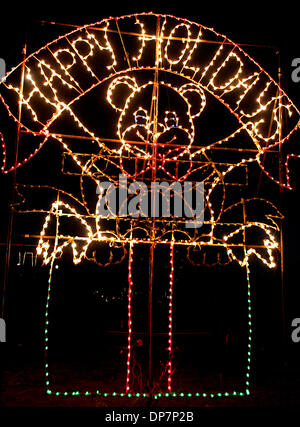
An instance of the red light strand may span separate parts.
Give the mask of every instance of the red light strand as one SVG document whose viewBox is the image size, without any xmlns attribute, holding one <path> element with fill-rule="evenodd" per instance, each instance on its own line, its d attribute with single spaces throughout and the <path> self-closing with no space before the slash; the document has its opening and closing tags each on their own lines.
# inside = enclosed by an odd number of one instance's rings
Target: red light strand
<svg viewBox="0 0 300 427">
<path fill-rule="evenodd" d="M 132 293 L 132 289 L 133 285 L 131 268 L 133 259 L 132 255 L 133 251 L 133 244 L 131 241 L 130 246 L 129 253 L 128 274 L 128 342 L 127 351 L 128 349 L 127 356 L 127 366 L 126 387 L 126 392 L 127 394 L 130 390 L 130 379 L 131 367 L 130 369 L 131 363 L 131 347 L 132 325 L 132 315 L 131 311 L 132 305 L 131 306 Z"/>
<path fill-rule="evenodd" d="M 174 265 L 174 247 L 173 243 L 171 243 L 170 248 L 170 272 L 169 279 L 170 277 L 169 286 L 169 314 L 168 318 L 169 322 L 168 343 L 169 358 L 168 365 L 168 389 L 169 393 L 171 391 L 172 373 L 172 354 L 173 332 L 173 287 Z"/>
</svg>

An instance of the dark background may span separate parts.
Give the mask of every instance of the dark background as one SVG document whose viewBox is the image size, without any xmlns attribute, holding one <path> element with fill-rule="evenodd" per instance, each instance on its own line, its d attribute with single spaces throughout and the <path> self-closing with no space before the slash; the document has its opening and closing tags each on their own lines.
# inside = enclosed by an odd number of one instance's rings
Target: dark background
<svg viewBox="0 0 300 427">
<path fill-rule="evenodd" d="M 54 2 L 34 4 L 30 1 L 25 4 L 7 4 L 5 13 L 2 9 L 0 21 L 0 56 L 6 60 L 8 70 L 22 60 L 22 46 L 27 38 L 28 54 L 54 38 L 54 34 L 63 34 L 69 31 L 68 27 L 52 26 L 41 21 L 52 21 L 79 25 L 98 21 L 109 16 L 118 16 L 129 13 L 148 11 L 171 14 L 189 19 L 205 26 L 214 28 L 218 33 L 226 35 L 235 42 L 262 45 L 272 45 L 277 49 L 252 48 L 244 48 L 275 80 L 279 54 L 283 76 L 282 87 L 297 107 L 300 107 L 300 83 L 294 83 L 291 78 L 292 68 L 291 63 L 293 59 L 300 56 L 298 29 L 298 10 L 294 2 L 266 5 L 261 2 L 228 2 L 205 4 L 201 2 L 185 2 L 177 6 L 161 7 L 156 2 L 146 7 L 129 2 L 124 6 L 91 2 Z M 266 400 L 270 390 L 279 384 L 282 392 L 299 390 L 300 372 L 298 361 L 300 354 L 300 343 L 293 343 L 291 339 L 291 323 L 294 318 L 300 317 L 298 268 L 300 254 L 298 249 L 300 240 L 300 228 L 298 220 L 300 181 L 297 162 L 295 160 L 291 172 L 293 191 L 284 190 L 282 198 L 281 209 L 285 217 L 283 224 L 284 250 L 284 272 L 283 291 L 280 276 L 280 268 L 273 272 L 254 267 L 255 283 L 253 287 L 254 296 L 255 330 L 255 354 L 254 377 L 256 387 L 264 386 L 266 390 Z M 8 307 L 7 316 L 8 344 L 1 344 L 1 350 L 12 354 L 18 361 L 23 358 L 41 360 L 40 345 L 42 339 L 45 286 L 32 281 L 32 272 L 29 273 L 30 283 L 26 281 L 26 271 L 18 272 L 13 264 L 8 287 Z M 211 320 L 215 331 L 223 328 L 222 321 L 235 305 L 235 290 L 231 289 L 232 294 L 226 294 L 224 288 L 220 289 L 210 277 L 211 272 L 206 272 L 204 282 L 207 289 L 206 293 L 210 299 L 216 290 L 219 296 L 214 303 L 219 317 Z M 1 176 L 1 244 L 5 243 L 6 239 L 8 219 L 8 202 L 11 196 L 10 188 L 11 176 Z M 70 290 L 75 305 L 73 316 L 78 322 L 78 313 L 83 316 L 82 305 L 76 306 L 80 298 L 81 289 Z M 5 249 L 1 245 L 0 283 L 3 283 Z M 91 303 L 95 305 L 94 293 L 96 288 L 92 286 L 86 294 L 86 298 L 91 298 Z M 76 328 L 70 326 L 70 341 L 76 342 Z M 23 274 L 23 286 L 15 286 L 18 278 Z M 12 263 L 16 264 L 17 250 L 12 254 Z M 93 336 L 92 330 L 85 338 L 88 342 Z M 189 275 L 196 277 L 198 273 L 191 269 Z M 216 275 L 222 276 L 222 271 L 216 271 Z M 231 322 L 237 322 L 232 314 Z M 193 294 L 193 288 L 186 291 Z M 181 319 L 185 316 L 182 308 Z M 64 332 L 60 332 L 63 341 Z M 79 328 L 79 336 L 83 331 Z M 191 305 L 186 311 L 192 310 Z M 220 300 L 226 302 L 220 305 Z"/>
</svg>

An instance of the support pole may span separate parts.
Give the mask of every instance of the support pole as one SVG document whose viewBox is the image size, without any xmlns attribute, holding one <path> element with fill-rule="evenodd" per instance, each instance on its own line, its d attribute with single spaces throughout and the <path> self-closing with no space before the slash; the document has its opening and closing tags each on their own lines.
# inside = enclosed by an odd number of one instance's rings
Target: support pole
<svg viewBox="0 0 300 427">
<path fill-rule="evenodd" d="M 153 123 L 152 134 L 152 182 L 156 182 L 157 162 L 157 129 L 158 107 L 159 89 L 158 72 L 160 57 L 160 19 L 158 15 L 157 19 L 156 34 L 156 55 L 154 80 L 150 112 L 150 123 Z M 153 279 L 154 255 L 156 227 L 155 218 L 152 219 L 151 242 L 149 253 L 149 277 L 148 300 L 148 377 L 148 389 L 151 394 L 153 386 L 152 375 L 152 310 L 153 288 Z M 156 212 L 155 208 L 156 200 L 155 201 L 156 192 L 152 200 L 153 206 L 152 205 L 153 212 Z"/>
<path fill-rule="evenodd" d="M 21 128 L 22 102 L 24 84 L 25 68 L 25 61 L 26 57 L 27 47 L 26 42 L 22 51 L 23 59 L 21 71 L 20 88 L 19 102 L 18 111 L 18 118 L 17 131 L 15 141 L 15 154 L 14 165 L 15 167 L 13 171 L 12 182 L 12 190 L 11 199 L 9 207 L 9 215 L 8 230 L 6 248 L 6 253 L 4 271 L 4 277 L 2 293 L 1 317 L 4 318 L 6 311 L 6 297 L 9 274 L 11 255 L 12 240 L 14 217 L 14 206 L 16 199 L 17 184 L 16 177 L 16 168 L 18 161 L 18 155 L 20 135 Z"/>
<path fill-rule="evenodd" d="M 152 390 L 152 310 L 153 288 L 153 277 L 154 255 L 154 244 L 151 244 L 150 248 L 149 259 L 149 277 L 148 300 L 148 387 L 150 394 Z"/>
<path fill-rule="evenodd" d="M 281 299 L 281 306 L 282 340 L 282 363 L 284 369 L 286 362 L 286 323 L 285 300 L 284 271 L 284 255 L 283 232 L 283 219 L 280 219 L 280 263 L 281 285 L 280 293 Z M 281 99 L 279 96 L 279 185 L 279 209 L 281 213 L 283 210 L 283 193 L 282 189 L 283 179 L 283 168 L 284 166 L 282 154 L 282 122 L 283 124 L 282 109 Z M 282 76 L 279 50 L 278 53 L 278 81 L 279 87 L 281 87 L 282 81 Z"/>
</svg>

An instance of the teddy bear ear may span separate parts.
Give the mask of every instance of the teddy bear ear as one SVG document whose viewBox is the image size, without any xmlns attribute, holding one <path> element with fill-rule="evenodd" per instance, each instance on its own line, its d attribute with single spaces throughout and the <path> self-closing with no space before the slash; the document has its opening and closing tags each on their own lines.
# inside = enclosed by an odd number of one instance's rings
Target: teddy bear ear
<svg viewBox="0 0 300 427">
<path fill-rule="evenodd" d="M 205 107 L 206 103 L 206 98 L 203 90 L 197 85 L 193 83 L 187 83 L 180 87 L 179 91 L 182 96 L 184 97 L 187 102 L 188 103 L 192 119 L 198 116 L 199 116 Z"/>
<path fill-rule="evenodd" d="M 119 76 L 112 81 L 109 86 L 107 92 L 107 100 L 115 110 L 120 111 L 124 109 L 126 102 L 128 98 L 132 93 L 138 89 L 138 86 L 134 78 L 127 76 Z"/>
</svg>

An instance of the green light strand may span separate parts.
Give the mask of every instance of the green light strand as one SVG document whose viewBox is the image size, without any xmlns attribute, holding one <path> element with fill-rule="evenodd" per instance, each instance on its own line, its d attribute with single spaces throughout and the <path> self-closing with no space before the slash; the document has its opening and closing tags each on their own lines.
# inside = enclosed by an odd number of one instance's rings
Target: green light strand
<svg viewBox="0 0 300 427">
<path fill-rule="evenodd" d="M 49 348 L 48 343 L 49 339 L 48 335 L 49 319 L 49 307 L 51 294 L 51 290 L 52 276 L 55 259 L 55 255 L 52 256 L 51 262 L 50 266 L 48 282 L 47 297 L 45 311 L 45 326 L 44 335 L 45 345 L 44 349 L 45 359 L 45 383 L 47 390 L 47 394 L 53 394 L 49 388 L 50 384 L 50 376 L 48 358 L 48 350 Z M 55 254 L 58 242 L 59 220 L 59 216 L 58 205 L 57 203 L 56 213 L 56 233 L 54 245 L 54 249 L 53 254 Z M 59 194 L 58 192 L 57 201 L 59 201 Z"/>
<path fill-rule="evenodd" d="M 204 399 L 221 398 L 242 397 L 250 395 L 250 373 L 252 354 L 252 336 L 253 332 L 252 327 L 252 319 L 251 310 L 252 312 L 251 299 L 250 268 L 248 262 L 246 265 L 247 289 L 247 308 L 248 312 L 247 316 L 248 322 L 248 341 L 247 358 L 245 382 L 245 391 L 217 392 L 213 393 L 197 392 L 193 393 L 187 392 L 174 392 L 158 393 L 153 396 L 151 393 L 128 393 L 106 392 L 101 392 L 97 390 L 93 392 L 89 391 L 52 391 L 50 388 L 50 376 L 48 358 L 48 338 L 49 316 L 49 307 L 51 291 L 52 276 L 55 258 L 53 257 L 51 261 L 48 283 L 48 290 L 45 315 L 45 361 L 46 393 L 49 395 L 59 397 L 73 397 L 77 396 L 86 397 L 92 396 L 105 397 L 134 398 L 144 398 L 151 397 L 155 399 L 164 398 L 197 398 Z M 57 244 L 59 221 L 59 212 L 57 212 L 56 234 L 55 245 Z"/>
<path fill-rule="evenodd" d="M 247 298 L 248 320 L 248 341 L 247 356 L 246 375 L 246 379 L 245 383 L 246 389 L 246 395 L 250 395 L 250 371 L 251 367 L 252 351 L 252 336 L 253 332 L 252 325 L 252 313 L 251 294 L 250 273 L 249 265 L 247 261 L 246 265 L 247 285 Z"/>
</svg>

